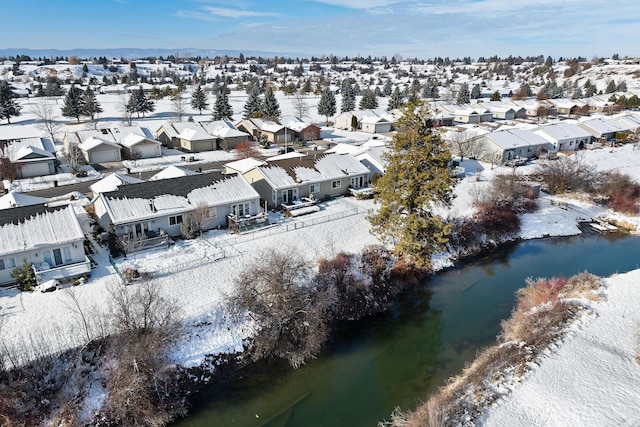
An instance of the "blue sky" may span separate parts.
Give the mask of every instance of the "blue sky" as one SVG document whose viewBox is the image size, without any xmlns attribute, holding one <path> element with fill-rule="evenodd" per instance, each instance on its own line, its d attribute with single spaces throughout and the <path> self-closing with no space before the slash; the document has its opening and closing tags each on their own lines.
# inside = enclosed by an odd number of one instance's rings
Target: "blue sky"
<svg viewBox="0 0 640 427">
<path fill-rule="evenodd" d="M 3 5 L 3 24 L 0 28 L 0 48 L 59 49 L 94 48 L 169 48 L 184 53 L 190 48 L 225 50 L 260 51 L 307 55 L 380 55 L 427 58 L 438 56 L 463 57 L 521 55 L 584 56 L 588 58 L 614 54 L 640 56 L 637 39 L 640 34 L 640 0 L 459 0 L 442 1 L 362 0 L 218 0 L 55 0 L 15 0 Z"/>
</svg>

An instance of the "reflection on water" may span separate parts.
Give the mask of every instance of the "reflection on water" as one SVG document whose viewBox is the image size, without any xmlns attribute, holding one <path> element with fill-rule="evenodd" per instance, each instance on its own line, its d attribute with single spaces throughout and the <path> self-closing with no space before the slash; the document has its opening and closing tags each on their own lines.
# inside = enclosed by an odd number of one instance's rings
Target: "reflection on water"
<svg viewBox="0 0 640 427">
<path fill-rule="evenodd" d="M 378 420 L 387 418 L 396 406 L 413 408 L 475 357 L 477 350 L 494 342 L 501 320 L 509 316 L 514 304 L 514 292 L 523 285 L 527 277 L 569 276 L 585 270 L 603 276 L 637 268 L 640 239 L 621 234 L 588 234 L 569 238 L 536 240 L 510 245 L 485 257 L 433 277 L 422 287 L 405 296 L 393 313 L 348 326 L 319 358 L 296 370 L 281 362 L 260 363 L 238 373 L 241 377 L 219 382 L 194 397 L 190 416 L 174 425 L 183 426 L 375 426 Z"/>
</svg>

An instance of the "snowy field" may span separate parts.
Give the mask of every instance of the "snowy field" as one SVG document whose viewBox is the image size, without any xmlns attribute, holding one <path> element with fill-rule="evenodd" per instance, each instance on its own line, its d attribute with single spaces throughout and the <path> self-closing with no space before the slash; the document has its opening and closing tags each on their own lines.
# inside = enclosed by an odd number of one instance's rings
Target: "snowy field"
<svg viewBox="0 0 640 427">
<path fill-rule="evenodd" d="M 251 235 L 235 236 L 219 231 L 207 233 L 205 238 L 178 242 L 168 249 L 145 252 L 117 261 L 118 269 L 134 266 L 151 274 L 151 281 L 165 293 L 179 302 L 186 327 L 186 335 L 173 354 L 176 362 L 189 367 L 204 361 L 205 355 L 241 350 L 244 338 L 251 334 L 250 326 L 235 324 L 225 311 L 225 297 L 233 293 L 233 282 L 241 270 L 259 257 L 261 251 L 286 248 L 301 253 L 312 261 L 344 251 L 356 252 L 366 245 L 380 243 L 370 233 L 365 211 L 374 208 L 373 202 L 345 198 L 321 204 L 321 212 L 294 219 L 285 219 L 273 216 L 274 226 Z M 595 305 L 596 316 L 584 318 L 573 327 L 570 334 L 513 393 L 498 402 L 486 419 L 486 425 L 640 425 L 640 365 L 634 361 L 640 322 L 640 292 L 640 271 L 607 279 L 607 301 Z M 43 351 L 56 351 L 83 343 L 74 304 L 69 293 L 73 293 L 82 307 L 89 313 L 104 310 L 110 288 L 122 286 L 103 246 L 94 245 L 96 253 L 93 257 L 98 264 L 86 284 L 49 293 L 25 293 L 12 289 L 0 289 L 0 332 L 3 341 L 10 349 L 35 340 Z M 523 216 L 522 238 L 578 234 L 577 221 L 596 216 L 615 216 L 603 208 L 577 200 L 554 198 L 542 195 L 540 212 Z M 456 188 L 457 199 L 447 214 L 453 216 L 470 215 L 473 196 L 489 184 L 494 173 L 511 173 L 511 168 L 492 168 L 486 164 L 467 159 L 462 165 L 468 173 Z M 640 152 L 626 147 L 585 152 L 586 160 L 602 170 L 617 169 L 640 181 Z M 14 118 L 14 123 L 0 126 L 0 139 L 30 136 L 45 136 L 37 128 L 27 100 L 22 116 Z M 98 98 L 105 110 L 100 126 L 120 125 L 115 95 L 102 95 Z M 151 128 L 168 117 L 169 103 L 160 101 L 157 111 L 145 119 L 135 120 L 135 124 Z M 83 206 L 88 200 L 82 198 L 73 203 L 85 230 L 89 230 L 89 218 Z M 233 152 L 197 153 L 203 160 L 233 160 Z M 347 134 L 324 129 L 325 134 L 337 139 L 361 141 L 363 134 Z M 134 172 L 164 167 L 149 160 L 130 165 Z M 243 93 L 230 97 L 237 115 L 243 110 Z M 284 115 L 294 113 L 291 99 L 279 97 Z M 322 122 L 315 114 L 317 98 L 309 97 L 310 111 L 314 120 Z M 435 259 L 438 267 L 451 265 L 447 255 L 443 254 Z M 18 183 L 24 191 L 38 186 L 31 179 Z M 170 153 L 162 162 L 179 162 L 180 153 Z M 66 130 L 88 125 L 70 125 L 60 117 Z M 639 218 L 621 218 L 628 222 L 640 224 Z M 534 166 L 530 165 L 518 169 L 519 174 Z M 77 178 L 68 176 L 69 183 Z"/>
</svg>

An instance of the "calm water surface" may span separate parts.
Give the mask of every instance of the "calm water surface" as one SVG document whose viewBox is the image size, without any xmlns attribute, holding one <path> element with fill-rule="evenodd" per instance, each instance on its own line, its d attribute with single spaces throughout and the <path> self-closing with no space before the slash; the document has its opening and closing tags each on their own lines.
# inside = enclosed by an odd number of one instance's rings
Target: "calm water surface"
<svg viewBox="0 0 640 427">
<path fill-rule="evenodd" d="M 294 370 L 284 363 L 275 362 L 260 364 L 240 372 L 239 377 L 212 385 L 192 399 L 193 407 L 188 418 L 178 421 L 174 426 L 266 426 L 270 427 L 375 426 L 379 420 L 387 419 L 395 407 L 413 408 L 475 357 L 478 348 L 494 343 L 502 319 L 507 318 L 514 305 L 514 292 L 523 285 L 527 277 L 569 276 L 584 270 L 602 276 L 636 269 L 640 263 L 640 238 L 624 235 L 586 233 L 580 236 L 521 242 L 502 249 L 489 256 L 432 277 L 425 285 L 405 297 L 396 312 L 350 326 L 319 357 L 298 370 Z"/>
</svg>

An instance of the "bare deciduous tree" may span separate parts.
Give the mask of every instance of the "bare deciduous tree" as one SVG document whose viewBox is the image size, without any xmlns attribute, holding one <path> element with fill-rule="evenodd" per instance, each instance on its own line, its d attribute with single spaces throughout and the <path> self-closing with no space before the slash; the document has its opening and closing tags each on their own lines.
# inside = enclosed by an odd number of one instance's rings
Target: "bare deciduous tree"
<svg viewBox="0 0 640 427">
<path fill-rule="evenodd" d="M 45 98 L 40 98 L 32 107 L 32 111 L 38 119 L 37 127 L 48 135 L 53 143 L 55 143 L 57 134 L 61 126 L 62 125 L 55 120 L 59 107 Z"/>
<path fill-rule="evenodd" d="M 180 91 L 176 91 L 171 98 L 172 104 L 172 108 L 177 121 L 182 122 L 183 117 L 185 113 L 186 105 L 185 100 L 184 100 Z"/>
<path fill-rule="evenodd" d="M 467 130 L 463 131 L 451 131 L 446 134 L 447 138 L 446 139 L 447 144 L 451 153 L 460 157 L 460 161 L 463 161 L 465 157 L 471 157 L 474 150 L 474 145 L 477 145 L 477 136 L 475 132 L 471 130 Z"/>
<path fill-rule="evenodd" d="M 300 93 L 301 92 L 297 92 L 294 96 L 293 103 L 294 108 L 299 118 L 309 117 L 309 105 L 306 103 L 304 94 Z"/>
<path fill-rule="evenodd" d="M 133 118 L 133 111 L 130 110 L 129 105 L 129 101 L 124 93 L 120 95 L 118 103 L 118 109 L 122 115 L 122 119 L 123 123 L 127 126 L 132 126 Z"/>
<path fill-rule="evenodd" d="M 237 294 L 231 299 L 231 304 L 248 311 L 249 315 L 260 326 L 260 332 L 253 338 L 251 353 L 254 361 L 265 357 L 277 357 L 287 360 L 295 368 L 304 364 L 306 359 L 315 356 L 329 335 L 325 308 L 329 300 L 323 292 L 317 292 L 309 281 L 310 267 L 300 254 L 294 251 L 269 250 L 257 255 L 259 262 L 250 266 L 241 273 L 237 283 Z"/>
</svg>

